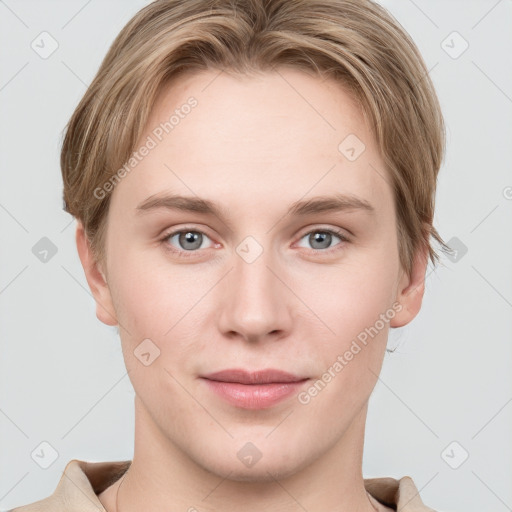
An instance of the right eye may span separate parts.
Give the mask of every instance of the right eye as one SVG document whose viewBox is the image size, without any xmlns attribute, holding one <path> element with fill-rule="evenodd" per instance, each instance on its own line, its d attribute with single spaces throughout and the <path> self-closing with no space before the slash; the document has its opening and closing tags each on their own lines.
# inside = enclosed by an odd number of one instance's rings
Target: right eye
<svg viewBox="0 0 512 512">
<path fill-rule="evenodd" d="M 192 253 L 198 252 L 198 249 L 205 248 L 203 245 L 205 238 L 209 238 L 205 233 L 196 229 L 188 228 L 184 228 L 168 232 L 160 239 L 166 249 L 180 257 L 188 257 L 192 256 Z M 173 245 L 173 240 L 178 246 Z"/>
</svg>

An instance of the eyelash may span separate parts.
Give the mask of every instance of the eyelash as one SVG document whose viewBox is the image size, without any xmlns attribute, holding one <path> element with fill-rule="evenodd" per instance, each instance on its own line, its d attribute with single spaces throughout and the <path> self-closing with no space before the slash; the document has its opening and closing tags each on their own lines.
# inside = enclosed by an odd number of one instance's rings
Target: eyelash
<svg viewBox="0 0 512 512">
<path fill-rule="evenodd" d="M 192 257 L 198 252 L 198 250 L 190 251 L 178 250 L 166 242 L 175 235 L 187 232 L 199 233 L 208 236 L 207 234 L 200 230 L 190 227 L 185 227 L 178 230 L 166 233 L 159 241 L 164 245 L 165 249 L 179 257 L 187 258 Z M 314 229 L 303 234 L 300 239 L 312 233 L 328 233 L 336 236 L 340 238 L 342 242 L 351 243 L 343 231 L 332 228 L 328 229 Z M 337 246 L 323 250 L 317 249 L 310 249 L 311 251 L 330 254 L 331 252 L 339 250 Z"/>
</svg>

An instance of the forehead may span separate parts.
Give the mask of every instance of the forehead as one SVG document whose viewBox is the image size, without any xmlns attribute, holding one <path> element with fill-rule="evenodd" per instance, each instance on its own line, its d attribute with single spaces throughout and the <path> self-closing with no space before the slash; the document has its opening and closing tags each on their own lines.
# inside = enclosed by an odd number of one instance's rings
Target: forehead
<svg viewBox="0 0 512 512">
<path fill-rule="evenodd" d="M 296 69 L 284 68 L 279 70 L 245 75 L 213 70 L 185 74 L 172 81 L 159 95 L 147 123 L 146 132 L 169 119 L 173 112 L 185 106 L 187 101 L 193 97 L 197 102 L 197 106 L 184 116 L 174 128 L 168 142 L 172 144 L 172 138 L 180 137 L 180 132 L 202 139 L 207 149 L 221 145 L 230 150 L 230 156 L 238 155 L 243 156 L 253 149 L 252 145 L 259 142 L 258 153 L 263 157 L 295 154 L 302 149 L 306 151 L 317 148 L 317 152 L 328 148 L 337 150 L 338 140 L 341 136 L 356 132 L 358 137 L 366 143 L 372 143 L 359 106 L 350 93 L 331 79 L 324 79 Z M 233 145 L 233 140 L 244 144 Z M 298 143 L 309 141 L 303 146 Z"/>
<path fill-rule="evenodd" d="M 234 75 L 224 71 L 212 70 L 188 73 L 172 80 L 158 97 L 136 149 L 145 146 L 153 146 L 114 190 L 112 202 L 123 200 L 132 210 L 143 198 L 165 191 L 197 196 L 222 201 L 239 201 L 249 205 L 258 198 L 275 199 L 276 194 L 289 204 L 303 196 L 337 192 L 361 196 L 378 207 L 390 201 L 391 192 L 375 142 L 365 123 L 362 112 L 354 98 L 338 83 L 294 69 L 280 69 L 273 71 L 248 75 Z"/>
</svg>

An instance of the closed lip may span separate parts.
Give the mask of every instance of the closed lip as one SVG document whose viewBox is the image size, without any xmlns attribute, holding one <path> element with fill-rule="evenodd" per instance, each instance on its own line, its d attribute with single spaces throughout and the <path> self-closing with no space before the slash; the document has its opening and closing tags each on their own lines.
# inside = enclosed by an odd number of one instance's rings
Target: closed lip
<svg viewBox="0 0 512 512">
<path fill-rule="evenodd" d="M 300 382 L 308 379 L 308 377 L 298 376 L 282 370 L 274 369 L 266 369 L 254 371 L 250 371 L 242 369 L 228 369 L 201 376 L 203 378 L 215 381 L 248 384 L 262 384 L 279 383 Z"/>
</svg>

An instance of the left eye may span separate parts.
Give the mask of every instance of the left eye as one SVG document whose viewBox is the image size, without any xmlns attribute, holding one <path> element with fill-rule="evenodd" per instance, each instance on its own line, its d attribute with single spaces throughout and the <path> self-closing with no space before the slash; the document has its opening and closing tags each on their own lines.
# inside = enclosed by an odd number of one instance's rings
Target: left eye
<svg viewBox="0 0 512 512">
<path fill-rule="evenodd" d="M 316 250 L 330 249 L 330 244 L 333 240 L 333 236 L 339 239 L 344 242 L 349 242 L 348 238 L 343 235 L 343 233 L 333 230 L 326 229 L 324 230 L 317 230 L 311 231 L 303 236 L 301 240 L 307 237 L 308 242 L 313 245 L 313 249 Z"/>
</svg>

